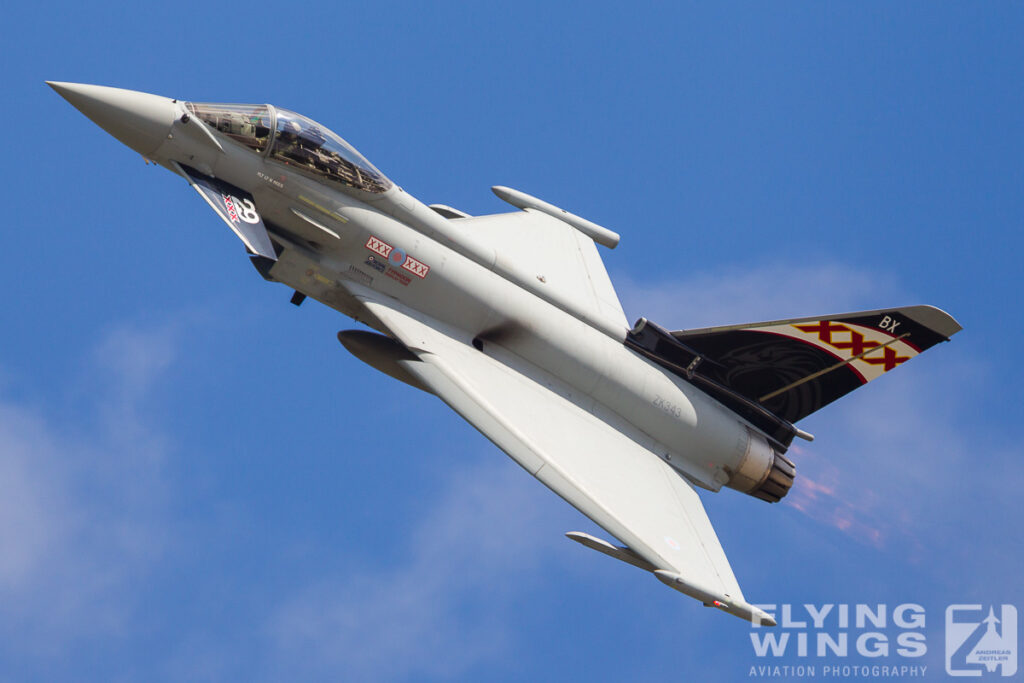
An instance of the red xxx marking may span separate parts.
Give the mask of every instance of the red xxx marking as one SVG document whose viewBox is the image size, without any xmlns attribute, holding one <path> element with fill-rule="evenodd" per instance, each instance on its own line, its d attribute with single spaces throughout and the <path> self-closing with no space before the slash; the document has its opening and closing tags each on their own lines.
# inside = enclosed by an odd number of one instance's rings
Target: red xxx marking
<svg viewBox="0 0 1024 683">
<path fill-rule="evenodd" d="M 820 321 L 819 323 L 810 325 L 796 325 L 795 327 L 803 332 L 817 333 L 820 341 L 839 350 L 849 350 L 851 356 L 856 356 L 867 350 L 880 346 L 880 342 L 866 341 L 861 333 L 846 326 L 828 321 Z M 870 364 L 883 366 L 885 371 L 890 370 L 910 358 L 899 356 L 892 347 L 886 347 L 883 351 L 883 357 L 865 357 L 858 359 Z M 849 340 L 832 340 L 833 333 L 844 333 L 849 333 Z"/>
</svg>

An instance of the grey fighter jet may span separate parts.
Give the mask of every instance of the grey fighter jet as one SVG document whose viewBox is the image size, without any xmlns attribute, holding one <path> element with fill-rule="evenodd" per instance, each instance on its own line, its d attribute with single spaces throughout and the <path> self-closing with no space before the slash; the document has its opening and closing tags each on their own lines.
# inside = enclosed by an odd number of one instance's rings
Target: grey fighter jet
<svg viewBox="0 0 1024 683">
<path fill-rule="evenodd" d="M 311 297 L 378 331 L 340 331 L 338 340 L 353 355 L 389 376 L 437 396 L 526 470 L 620 542 L 621 546 L 579 531 L 566 534 L 575 542 L 649 572 L 677 591 L 743 619 L 774 625 L 772 616 L 746 600 L 696 492 L 728 487 L 773 504 L 785 496 L 795 481 L 795 464 L 785 455 L 794 437 L 813 439 L 795 425 L 800 419 L 893 369 L 962 329 L 943 311 L 923 305 L 671 332 L 644 318 L 629 326 L 596 247 L 615 248 L 620 235 L 529 195 L 503 186 L 491 189 L 515 210 L 476 217 L 445 205 L 425 205 L 402 190 L 332 130 L 298 113 L 268 105 L 191 102 L 103 86 L 50 82 L 50 87 L 116 139 L 184 179 L 242 241 L 261 276 L 294 290 L 293 304 Z"/>
</svg>

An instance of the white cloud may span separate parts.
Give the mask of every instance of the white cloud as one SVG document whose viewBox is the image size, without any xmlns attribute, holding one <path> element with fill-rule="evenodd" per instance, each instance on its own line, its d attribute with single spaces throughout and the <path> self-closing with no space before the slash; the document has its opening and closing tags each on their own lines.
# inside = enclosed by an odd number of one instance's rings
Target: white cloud
<svg viewBox="0 0 1024 683">
<path fill-rule="evenodd" d="M 1021 583 L 1015 560 L 1023 549 L 1016 491 L 1024 485 L 1019 453 L 1010 427 L 988 419 L 975 408 L 996 383 L 980 362 L 971 362 L 953 348 L 956 338 L 939 359 L 925 354 L 901 375 L 886 376 L 824 410 L 813 431 L 829 434 L 829 441 L 809 445 L 796 455 L 799 475 L 834 482 L 834 495 L 822 497 L 806 508 L 811 518 L 850 522 L 846 533 L 896 554 L 911 563 L 932 565 L 931 573 L 956 596 L 970 589 L 993 599 L 1010 599 L 1006 591 L 1020 591 Z M 932 368 L 920 367 L 933 360 Z M 992 596 L 993 589 L 1004 594 Z"/>
<path fill-rule="evenodd" d="M 180 332 L 174 324 L 169 324 L 153 329 L 144 329 L 131 325 L 120 325 L 111 330 L 98 345 L 93 355 L 99 369 L 107 371 L 116 391 L 113 397 L 124 400 L 140 398 L 151 389 L 152 385 L 170 366 L 176 355 L 176 337 Z"/>
<path fill-rule="evenodd" d="M 147 620 L 139 603 L 166 581 L 159 562 L 177 546 L 172 495 L 162 473 L 170 442 L 148 419 L 148 405 L 165 373 L 173 367 L 180 332 L 172 325 L 151 329 L 126 324 L 109 332 L 86 357 L 81 375 L 56 392 L 56 406 L 29 407 L 0 395 L 0 624 L 0 656 L 9 655 L 0 676 L 10 672 L 15 654 L 27 671 L 42 671 L 43 662 L 62 654 L 72 662 L 88 656 L 89 644 L 103 641 L 102 657 L 117 651 L 110 643 L 130 643 Z M 270 678 L 374 679 L 423 675 L 450 676 L 508 654 L 516 636 L 506 629 L 504 614 L 535 578 L 550 549 L 567 542 L 550 529 L 550 518 L 576 514 L 495 450 L 488 453 L 484 464 L 454 473 L 437 498 L 425 501 L 412 531 L 380 539 L 394 547 L 395 564 L 341 575 L 326 575 L 265 607 L 253 606 L 253 627 L 229 634 L 195 625 L 156 622 L 146 628 L 175 630 L 175 638 L 166 644 L 164 657 L 144 667 L 153 677 L 186 678 L 241 670 L 270 672 Z M 270 647 L 249 652 L 254 637 Z M 377 552 L 367 554 L 365 563 L 380 562 Z M 236 658 L 247 658 L 257 665 L 240 665 Z M 124 662 L 126 671 L 140 666 L 138 662 Z M 247 520 L 231 519 L 227 524 L 248 524 Z"/>
<path fill-rule="evenodd" d="M 529 583 L 539 563 L 550 560 L 544 553 L 561 540 L 557 534 L 539 533 L 544 518 L 556 514 L 557 499 L 511 463 L 496 461 L 456 474 L 439 500 L 423 515 L 409 537 L 380 538 L 382 543 L 397 543 L 403 550 L 396 565 L 365 570 L 357 574 L 329 577 L 291 597 L 275 615 L 268 629 L 279 654 L 298 678 L 337 678 L 340 671 L 351 680 L 376 680 L 428 676 L 453 677 L 482 662 L 508 655 L 514 636 L 504 628 L 504 614 Z"/>
<path fill-rule="evenodd" d="M 3 445 L 0 461 L 0 566 L 0 592 L 12 592 L 31 580 L 43 556 L 53 547 L 55 540 L 66 534 L 66 520 L 70 517 L 60 508 L 64 501 L 54 490 L 60 488 L 56 473 L 50 471 L 56 449 L 44 423 L 34 416 L 13 406 L 0 404 L 0 441 Z"/>
<path fill-rule="evenodd" d="M 905 292 L 888 276 L 833 263 L 812 266 L 772 265 L 747 268 L 733 267 L 710 272 L 692 272 L 678 279 L 641 282 L 627 275 L 616 275 L 616 288 L 627 314 L 637 317 L 643 316 L 669 329 L 683 329 L 868 309 L 907 304 Z"/>
<path fill-rule="evenodd" d="M 128 588 L 161 552 L 165 536 L 159 520 L 162 490 L 158 475 L 164 444 L 139 416 L 139 405 L 173 357 L 172 336 L 165 330 L 143 330 L 126 326 L 110 333 L 99 346 L 96 369 L 101 381 L 88 375 L 88 392 L 65 387 L 65 395 L 50 400 L 83 402 L 72 425 L 62 422 L 54 411 L 28 407 L 0 398 L 0 600 L 0 628 L 6 647 L 21 654 L 61 652 L 74 640 L 121 633 L 126 627 L 133 594 Z"/>
</svg>

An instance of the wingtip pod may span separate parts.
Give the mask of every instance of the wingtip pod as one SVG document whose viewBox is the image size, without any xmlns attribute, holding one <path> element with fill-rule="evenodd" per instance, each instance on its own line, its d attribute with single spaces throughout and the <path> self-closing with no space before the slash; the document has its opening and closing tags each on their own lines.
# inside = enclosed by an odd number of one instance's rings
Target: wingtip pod
<svg viewBox="0 0 1024 683">
<path fill-rule="evenodd" d="M 675 572 L 664 570 L 654 570 L 654 574 L 659 580 L 676 590 L 703 602 L 705 606 L 714 607 L 757 625 L 775 626 L 776 622 L 771 616 L 763 610 L 741 599 L 735 600 L 730 597 L 705 588 Z"/>
<path fill-rule="evenodd" d="M 592 535 L 581 532 L 566 532 L 566 537 L 580 544 L 626 563 L 651 572 L 662 582 L 679 591 L 702 602 L 706 606 L 717 608 L 758 625 L 775 626 L 776 622 L 771 616 L 759 608 L 749 604 L 742 600 L 734 600 L 728 596 L 703 587 L 675 572 L 658 569 L 628 548 L 616 546 Z"/>
<path fill-rule="evenodd" d="M 584 546 L 646 571 L 655 571 L 656 567 L 645 560 L 627 547 L 619 547 L 584 532 L 573 531 L 565 533 L 566 537 Z"/>
<path fill-rule="evenodd" d="M 592 239 L 597 243 L 612 249 L 616 247 L 620 240 L 619 234 L 590 221 L 528 194 L 505 186 L 492 186 L 492 192 L 502 200 L 516 207 L 524 210 L 529 209 L 535 210 L 553 217 L 566 223 Z"/>
</svg>

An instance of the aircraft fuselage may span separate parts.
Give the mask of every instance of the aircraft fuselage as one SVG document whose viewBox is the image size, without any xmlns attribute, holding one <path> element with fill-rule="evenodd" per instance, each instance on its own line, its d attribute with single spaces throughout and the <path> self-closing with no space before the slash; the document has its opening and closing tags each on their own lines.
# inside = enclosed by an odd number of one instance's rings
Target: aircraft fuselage
<svg viewBox="0 0 1024 683">
<path fill-rule="evenodd" d="M 684 380 L 622 345 L 629 330 L 622 322 L 597 315 L 547 287 L 543 277 L 527 271 L 477 239 L 456 220 L 445 218 L 396 186 L 374 194 L 328 182 L 207 128 L 182 102 L 147 100 L 148 124 L 144 145 L 120 131 L 110 131 L 149 159 L 180 175 L 184 166 L 251 193 L 273 241 L 283 248 L 274 263 L 265 263 L 264 275 L 347 315 L 380 329 L 358 301 L 361 287 L 392 298 L 483 353 L 507 355 L 520 372 L 550 387 L 589 411 L 607 414 L 634 440 L 660 456 L 697 485 L 716 491 L 726 484 L 745 491 L 770 463 L 773 454 L 766 440 L 720 404 Z M 152 130 L 165 119 L 167 132 L 155 140 Z"/>
</svg>

